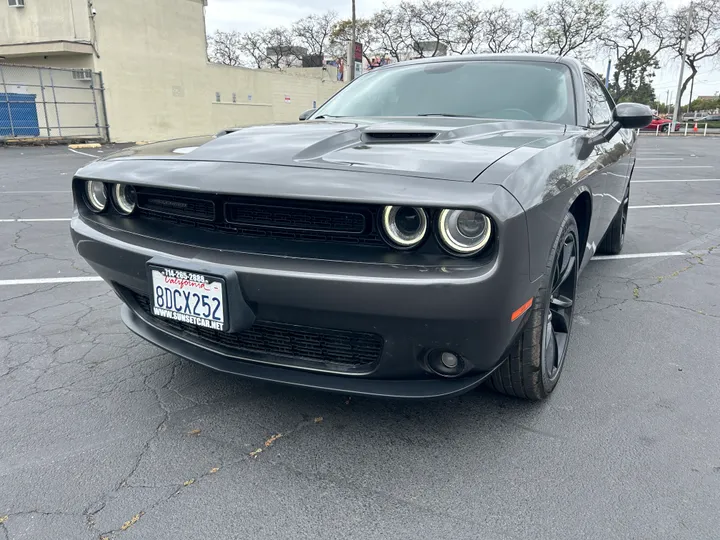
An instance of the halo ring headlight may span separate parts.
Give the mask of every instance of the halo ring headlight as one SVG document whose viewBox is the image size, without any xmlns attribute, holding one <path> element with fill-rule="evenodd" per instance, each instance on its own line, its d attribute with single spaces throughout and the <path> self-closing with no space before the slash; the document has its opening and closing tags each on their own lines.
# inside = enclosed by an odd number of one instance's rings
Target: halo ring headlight
<svg viewBox="0 0 720 540">
<path fill-rule="evenodd" d="M 396 247 L 402 249 L 409 249 L 415 247 L 421 243 L 425 237 L 428 230 L 428 219 L 427 214 L 424 209 L 416 207 L 404 206 L 386 206 L 383 210 L 381 216 L 382 228 L 388 240 Z"/>
<path fill-rule="evenodd" d="M 98 213 L 102 212 L 107 208 L 108 198 L 107 186 L 102 182 L 93 180 L 85 181 L 84 188 L 84 193 L 87 204 L 91 211 Z"/>
<path fill-rule="evenodd" d="M 113 201 L 115 205 L 115 209 L 122 215 L 130 215 L 136 208 L 137 195 L 133 186 L 125 184 L 115 184 L 112 189 L 113 195 Z"/>
<path fill-rule="evenodd" d="M 492 232 L 492 224 L 490 218 L 483 213 L 471 210 L 463 210 L 443 209 L 438 216 L 438 234 L 444 247 L 454 254 L 462 256 L 470 256 L 476 254 L 486 247 L 490 240 Z"/>
</svg>

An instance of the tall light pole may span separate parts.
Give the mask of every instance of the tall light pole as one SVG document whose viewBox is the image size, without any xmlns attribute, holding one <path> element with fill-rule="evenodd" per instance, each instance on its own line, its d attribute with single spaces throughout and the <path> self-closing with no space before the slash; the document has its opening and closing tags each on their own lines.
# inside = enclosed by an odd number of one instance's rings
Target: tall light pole
<svg viewBox="0 0 720 540">
<path fill-rule="evenodd" d="M 674 132 L 680 110 L 681 94 L 684 70 L 687 54 L 687 49 L 689 38 L 692 15 L 692 2 L 691 2 L 688 9 L 688 15 L 685 32 L 683 51 L 679 77 L 678 86 L 672 122 L 670 128 L 670 133 Z"/>
<path fill-rule="evenodd" d="M 350 81 L 354 80 L 355 76 L 355 61 L 356 35 L 356 4 L 355 0 L 352 0 L 352 23 L 351 36 L 350 53 L 351 57 L 349 67 L 349 79 Z"/>
</svg>

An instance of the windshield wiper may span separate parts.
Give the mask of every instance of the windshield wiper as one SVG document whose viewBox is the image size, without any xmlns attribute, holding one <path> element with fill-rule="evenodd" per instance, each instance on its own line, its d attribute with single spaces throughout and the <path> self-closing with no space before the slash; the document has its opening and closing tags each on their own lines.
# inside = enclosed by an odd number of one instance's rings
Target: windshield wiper
<svg viewBox="0 0 720 540">
<path fill-rule="evenodd" d="M 448 117 L 463 117 L 468 118 L 468 117 L 472 118 L 472 116 L 456 114 L 446 113 L 422 113 L 415 116 L 427 117 L 431 116 Z"/>
</svg>

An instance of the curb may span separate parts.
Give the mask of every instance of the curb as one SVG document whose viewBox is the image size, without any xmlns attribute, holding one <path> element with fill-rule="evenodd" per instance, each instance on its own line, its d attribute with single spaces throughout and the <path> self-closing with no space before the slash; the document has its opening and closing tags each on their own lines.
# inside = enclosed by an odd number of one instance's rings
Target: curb
<svg viewBox="0 0 720 540">
<path fill-rule="evenodd" d="M 82 149 L 101 148 L 102 146 L 101 144 L 97 143 L 83 143 L 81 144 L 70 144 L 69 143 L 68 148 L 73 149 Z"/>
</svg>

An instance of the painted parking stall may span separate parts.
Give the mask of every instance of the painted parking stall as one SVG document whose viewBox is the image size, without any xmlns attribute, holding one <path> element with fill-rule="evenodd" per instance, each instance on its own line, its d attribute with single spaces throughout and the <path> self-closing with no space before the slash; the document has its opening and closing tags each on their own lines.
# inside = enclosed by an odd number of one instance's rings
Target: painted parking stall
<svg viewBox="0 0 720 540">
<path fill-rule="evenodd" d="M 314 538 L 334 528 L 337 514 L 362 520 L 357 508 L 383 508 L 375 525 L 385 533 L 408 516 L 440 539 L 448 535 L 505 540 L 520 535 L 572 539 L 610 530 L 619 537 L 713 538 L 717 529 L 716 465 L 720 464 L 720 400 L 715 388 L 720 372 L 716 359 L 720 344 L 716 331 L 720 310 L 714 284 L 720 282 L 720 139 L 688 140 L 641 136 L 632 187 L 626 242 L 621 256 L 596 257 L 582 275 L 568 362 L 558 392 L 541 407 L 530 407 L 483 390 L 449 401 L 403 404 L 259 384 L 215 373 L 159 350 L 130 334 L 119 319 L 120 301 L 74 251 L 68 236 L 71 200 L 66 193 L 73 170 L 92 158 L 54 149 L 0 149 L 0 412 L 4 421 L 0 449 L 1 518 L 30 525 L 38 536 L 97 537 L 136 518 L 133 528 L 116 535 L 168 530 L 175 534 L 206 534 L 208 513 L 221 512 L 236 523 L 259 530 L 269 513 L 295 521 L 312 514 Z M 217 322 L 183 293 L 206 286 L 214 276 L 168 266 L 189 275 L 162 275 L 163 298 L 166 277 L 172 280 L 172 309 L 160 307 L 169 323 L 177 316 L 205 331 Z M 563 480 L 537 471 L 537 462 L 564 473 Z M 462 475 L 437 466 L 439 454 Z M 549 514 L 564 525 L 560 530 L 546 520 Z M 638 498 L 637 493 L 663 493 L 663 497 Z M 175 310 L 175 290 L 184 295 Z M 320 501 L 307 493 L 327 493 Z M 542 493 L 528 504 L 528 493 Z"/>
</svg>

